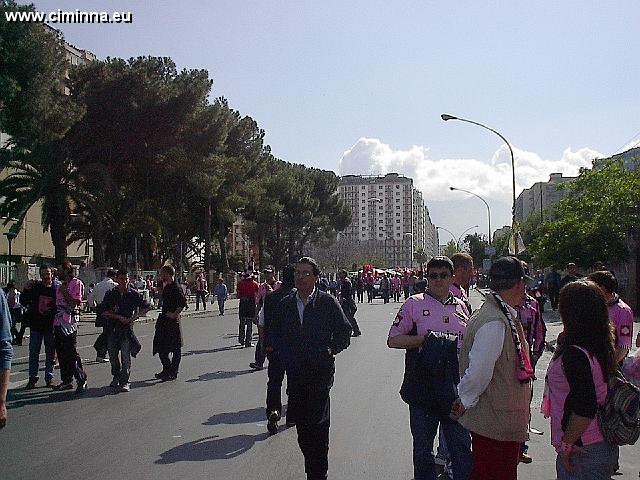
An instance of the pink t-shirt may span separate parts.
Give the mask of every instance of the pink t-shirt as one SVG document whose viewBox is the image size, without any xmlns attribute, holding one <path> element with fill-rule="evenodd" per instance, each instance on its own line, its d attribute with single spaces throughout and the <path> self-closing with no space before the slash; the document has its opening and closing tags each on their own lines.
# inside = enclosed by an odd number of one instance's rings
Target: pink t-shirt
<svg viewBox="0 0 640 480">
<path fill-rule="evenodd" d="M 67 333 L 71 333 L 77 330 L 77 323 L 79 315 L 79 307 L 69 305 L 66 301 L 62 293 L 64 286 L 64 284 L 56 289 L 56 302 L 57 312 L 54 321 L 54 326 L 59 326 Z M 68 291 L 71 298 L 82 301 L 84 294 L 84 284 L 79 278 L 74 278 L 68 282 Z"/>
<path fill-rule="evenodd" d="M 466 330 L 468 317 L 466 313 L 466 308 L 460 300 L 450 296 L 444 304 L 427 293 L 410 296 L 401 307 L 389 332 L 389 338 L 401 335 L 415 334 L 423 336 L 433 331 L 456 335 L 458 339 L 458 350 L 462 347 L 464 336 Z"/>
<path fill-rule="evenodd" d="M 545 416 L 550 413 L 551 421 L 551 442 L 554 447 L 558 448 L 561 444 L 563 435 L 562 422 L 565 404 L 570 388 L 562 366 L 562 357 L 558 357 L 551 362 L 548 368 L 546 376 L 546 386 L 549 392 L 545 392 L 545 396 L 548 396 L 550 411 L 545 413 Z M 597 359 L 581 347 L 574 347 L 581 350 L 588 357 L 591 367 L 597 402 L 599 406 L 603 405 L 606 399 L 608 387 L 605 381 L 601 367 Z M 590 424 L 580 438 L 584 446 L 602 442 L 604 438 L 600 429 L 597 417 L 590 422 Z"/>
<path fill-rule="evenodd" d="M 452 295 L 456 298 L 462 301 L 466 309 L 467 316 L 471 316 L 471 305 L 467 294 L 465 290 L 461 287 L 454 283 L 450 286 L 449 290 Z"/>
<path fill-rule="evenodd" d="M 282 282 L 278 281 L 274 282 L 273 286 L 268 285 L 266 281 L 260 284 L 258 291 L 256 294 L 256 305 L 260 305 L 266 295 L 271 292 L 277 290 L 281 286 Z"/>
<path fill-rule="evenodd" d="M 626 348 L 630 349 L 632 347 L 633 327 L 634 316 L 632 310 L 627 304 L 617 297 L 617 299 L 608 306 L 609 319 L 615 328 L 616 334 L 616 347 L 621 348 Z"/>
</svg>

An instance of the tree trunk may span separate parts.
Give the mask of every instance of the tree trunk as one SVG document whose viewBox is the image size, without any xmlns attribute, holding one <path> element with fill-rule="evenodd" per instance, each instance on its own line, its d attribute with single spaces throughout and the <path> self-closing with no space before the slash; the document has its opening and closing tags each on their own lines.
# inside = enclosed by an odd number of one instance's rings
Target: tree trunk
<svg viewBox="0 0 640 480">
<path fill-rule="evenodd" d="M 52 221 L 50 227 L 50 233 L 52 242 L 54 246 L 55 257 L 56 265 L 60 265 L 67 257 L 67 238 L 66 231 L 63 225 L 56 221 Z"/>
<path fill-rule="evenodd" d="M 226 245 L 227 228 L 222 220 L 218 220 L 218 238 L 220 249 L 221 262 L 223 271 L 225 273 L 229 272 L 229 260 Z"/>
<path fill-rule="evenodd" d="M 204 267 L 207 278 L 211 269 L 211 242 L 212 238 L 211 233 L 212 204 L 212 199 L 208 199 L 207 204 L 205 209 L 204 232 Z"/>
</svg>

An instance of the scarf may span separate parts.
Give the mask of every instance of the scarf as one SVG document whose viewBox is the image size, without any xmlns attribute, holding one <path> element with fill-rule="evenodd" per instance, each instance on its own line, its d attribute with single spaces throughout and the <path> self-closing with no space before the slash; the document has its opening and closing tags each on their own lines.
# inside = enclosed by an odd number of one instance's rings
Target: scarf
<svg viewBox="0 0 640 480">
<path fill-rule="evenodd" d="M 519 323 L 521 334 L 519 332 L 510 310 L 502 298 L 496 293 L 492 291 L 494 297 L 508 321 L 516 351 L 516 370 L 517 378 L 520 383 L 528 383 L 534 378 L 534 371 L 527 351 L 523 350 L 520 338 L 524 338 L 524 332 L 520 323 Z"/>
</svg>

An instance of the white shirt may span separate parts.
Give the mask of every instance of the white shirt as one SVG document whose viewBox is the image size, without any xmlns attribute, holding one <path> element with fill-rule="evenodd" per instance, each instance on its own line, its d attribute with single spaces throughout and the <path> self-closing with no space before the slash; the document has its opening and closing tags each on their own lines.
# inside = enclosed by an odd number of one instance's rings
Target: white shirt
<svg viewBox="0 0 640 480">
<path fill-rule="evenodd" d="M 106 276 L 104 279 L 95 285 L 93 292 L 96 304 L 97 305 L 102 303 L 107 292 L 111 290 L 118 285 L 114 280 Z"/>
<path fill-rule="evenodd" d="M 458 395 L 466 410 L 476 405 L 481 395 L 487 388 L 492 378 L 495 364 L 502 351 L 506 329 L 505 324 L 499 320 L 486 323 L 476 333 L 469 355 L 469 365 L 461 379 L 458 388 Z M 517 318 L 517 311 L 507 304 L 513 318 Z"/>
<path fill-rule="evenodd" d="M 264 327 L 264 304 L 260 309 L 258 315 L 258 326 L 263 327 Z"/>
<path fill-rule="evenodd" d="M 299 291 L 296 293 L 296 297 L 297 307 L 301 325 L 303 322 L 304 310 L 306 305 L 302 302 Z M 307 300 L 307 304 L 310 302 L 314 301 L 316 293 L 316 289 L 315 286 L 312 292 L 309 296 Z"/>
</svg>

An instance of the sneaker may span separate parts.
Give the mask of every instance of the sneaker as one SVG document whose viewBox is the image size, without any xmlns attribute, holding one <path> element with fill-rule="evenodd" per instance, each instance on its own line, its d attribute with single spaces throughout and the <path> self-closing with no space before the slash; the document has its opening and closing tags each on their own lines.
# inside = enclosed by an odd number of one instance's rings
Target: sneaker
<svg viewBox="0 0 640 480">
<path fill-rule="evenodd" d="M 105 363 L 109 362 L 109 359 L 105 357 L 97 356 L 95 361 L 99 363 Z"/>
<path fill-rule="evenodd" d="M 86 392 L 88 386 L 87 381 L 86 379 L 77 384 L 76 393 L 79 394 Z"/>
<path fill-rule="evenodd" d="M 120 386 L 120 391 L 123 392 L 129 392 L 130 390 L 130 383 L 126 383 Z"/>
<path fill-rule="evenodd" d="M 47 387 L 55 389 L 57 386 L 57 384 L 54 379 L 50 379 L 46 380 L 46 385 Z"/>
<path fill-rule="evenodd" d="M 253 362 L 249 364 L 249 367 L 253 369 L 258 371 L 263 369 L 264 368 L 263 365 L 261 365 L 255 362 Z"/>
<path fill-rule="evenodd" d="M 59 391 L 64 391 L 73 389 L 73 384 L 71 383 L 61 383 L 54 387 L 54 390 Z"/>
<path fill-rule="evenodd" d="M 109 386 L 114 389 L 118 389 L 120 386 L 119 380 L 118 379 L 114 377 Z"/>
<path fill-rule="evenodd" d="M 529 454 L 523 452 L 520 456 L 520 463 L 529 464 L 533 462 L 532 457 L 528 455 Z"/>
<path fill-rule="evenodd" d="M 270 435 L 275 435 L 278 431 L 278 421 L 280 420 L 280 416 L 279 412 L 275 411 L 273 411 L 269 414 L 268 418 L 267 429 Z"/>
</svg>

